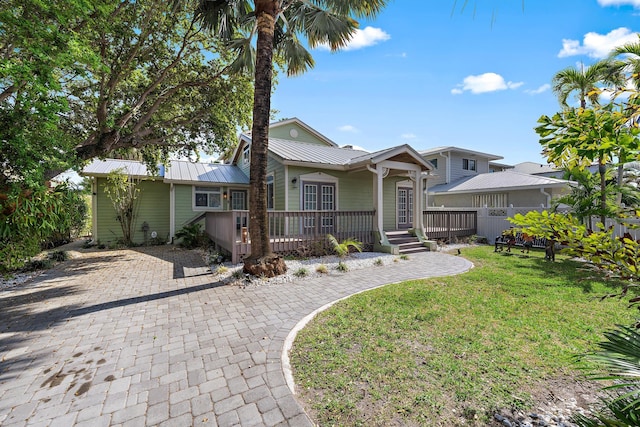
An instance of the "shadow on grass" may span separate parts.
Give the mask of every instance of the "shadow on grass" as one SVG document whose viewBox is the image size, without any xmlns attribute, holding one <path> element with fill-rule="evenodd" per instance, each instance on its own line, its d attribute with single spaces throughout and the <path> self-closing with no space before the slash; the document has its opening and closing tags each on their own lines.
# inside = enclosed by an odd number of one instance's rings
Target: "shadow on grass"
<svg viewBox="0 0 640 427">
<path fill-rule="evenodd" d="M 496 256 L 511 257 L 514 261 L 510 267 L 513 273 L 526 275 L 530 273 L 531 268 L 535 268 L 537 273 L 542 277 L 551 280 L 560 281 L 560 286 L 566 286 L 568 285 L 581 288 L 585 294 L 595 293 L 593 284 L 597 282 L 601 283 L 606 289 L 613 291 L 619 291 L 627 284 L 623 281 L 606 277 L 595 269 L 589 264 L 585 262 L 560 256 L 556 252 L 556 261 L 546 260 L 544 251 L 538 252 L 522 253 L 518 251 L 516 252 L 498 252 Z M 604 295 L 594 295 L 595 299 Z M 550 282 L 549 286 L 558 286 Z M 514 262 L 518 260 L 523 262 Z"/>
</svg>

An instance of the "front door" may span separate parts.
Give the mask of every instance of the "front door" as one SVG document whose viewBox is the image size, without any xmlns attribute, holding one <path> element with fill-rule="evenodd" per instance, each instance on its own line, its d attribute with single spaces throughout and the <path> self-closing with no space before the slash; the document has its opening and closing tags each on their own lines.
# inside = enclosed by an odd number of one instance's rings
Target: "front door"
<svg viewBox="0 0 640 427">
<path fill-rule="evenodd" d="M 230 202 L 232 210 L 240 210 L 242 211 L 247 210 L 247 192 L 242 190 L 231 190 L 230 195 Z M 247 227 L 247 215 L 239 215 L 236 220 L 236 229 L 239 230 L 243 227 Z"/>
<path fill-rule="evenodd" d="M 407 229 L 413 227 L 413 189 L 408 187 L 399 187 L 397 195 L 398 196 L 397 205 L 397 223 L 398 229 Z"/>
</svg>

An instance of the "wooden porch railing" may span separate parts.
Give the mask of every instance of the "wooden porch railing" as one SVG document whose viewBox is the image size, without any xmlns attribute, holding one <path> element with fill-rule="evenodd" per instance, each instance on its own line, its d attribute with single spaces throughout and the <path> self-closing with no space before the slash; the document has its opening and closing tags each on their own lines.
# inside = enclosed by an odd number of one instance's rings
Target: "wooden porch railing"
<svg viewBox="0 0 640 427">
<path fill-rule="evenodd" d="M 327 234 L 333 234 L 339 241 L 349 238 L 354 238 L 368 245 L 373 245 L 373 221 L 374 211 L 268 211 L 269 236 L 273 252 L 285 254 L 294 252 L 302 247 L 309 247 L 318 242 L 324 242 Z M 240 262 L 242 257 L 250 253 L 250 236 L 248 211 L 222 211 L 207 213 L 206 222 L 206 231 L 209 237 L 218 245 L 232 254 L 232 263 Z"/>
<path fill-rule="evenodd" d="M 449 241 L 456 237 L 463 237 L 477 234 L 477 210 L 427 210 L 423 212 L 423 217 L 426 234 L 429 239 L 445 239 Z"/>
</svg>

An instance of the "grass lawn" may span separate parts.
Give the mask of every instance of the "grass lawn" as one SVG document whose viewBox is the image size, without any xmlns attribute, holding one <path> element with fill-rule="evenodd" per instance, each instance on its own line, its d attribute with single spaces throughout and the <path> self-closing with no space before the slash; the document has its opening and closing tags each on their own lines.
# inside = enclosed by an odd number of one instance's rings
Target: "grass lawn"
<svg viewBox="0 0 640 427">
<path fill-rule="evenodd" d="M 493 253 L 493 247 L 483 246 L 463 250 L 463 255 L 475 264 L 475 269 L 458 276 L 407 282 L 388 286 L 351 297 L 320 314 L 298 335 L 291 352 L 291 360 L 300 398 L 318 425 L 485 425 L 497 408 L 530 408 L 548 385 L 579 378 L 582 365 L 575 362 L 574 355 L 590 351 L 602 338 L 602 332 L 617 323 L 629 324 L 636 312 L 626 308 L 626 302 L 616 299 L 598 300 L 601 296 L 619 288 L 619 284 L 602 280 L 579 263 L 558 255 L 555 263 L 545 262 L 543 252 L 533 252 L 527 256 L 520 254 Z"/>
</svg>

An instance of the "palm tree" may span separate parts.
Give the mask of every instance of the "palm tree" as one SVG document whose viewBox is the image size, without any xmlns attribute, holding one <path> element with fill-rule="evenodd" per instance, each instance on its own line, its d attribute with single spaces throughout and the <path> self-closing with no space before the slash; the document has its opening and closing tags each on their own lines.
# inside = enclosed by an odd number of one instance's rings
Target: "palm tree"
<svg viewBox="0 0 640 427">
<path fill-rule="evenodd" d="M 299 37 L 305 37 L 311 48 L 326 44 L 333 52 L 345 46 L 350 40 L 358 26 L 357 18 L 371 18 L 378 14 L 386 4 L 386 0 L 200 0 L 196 13 L 202 23 L 215 34 L 228 42 L 238 55 L 233 65 L 237 69 L 254 69 L 254 97 L 250 167 L 249 212 L 249 227 L 251 239 L 251 254 L 244 259 L 244 273 L 269 277 L 284 273 L 287 269 L 282 258 L 273 254 L 269 242 L 266 194 L 266 175 L 271 93 L 274 55 L 284 62 L 288 75 L 294 75 L 302 73 L 314 65 L 313 56 L 301 45 Z M 256 35 L 255 49 L 252 44 Z"/>
<path fill-rule="evenodd" d="M 562 106 L 566 108 L 568 105 L 567 100 L 572 93 L 576 93 L 581 108 L 587 108 L 587 100 L 593 105 L 599 105 L 598 98 L 601 92 L 602 86 L 610 86 L 619 87 L 624 84 L 624 78 L 616 64 L 606 60 L 595 62 L 597 63 L 585 68 L 583 64 L 579 69 L 574 67 L 569 67 L 556 73 L 552 81 L 552 88 Z"/>
<path fill-rule="evenodd" d="M 587 100 L 594 106 L 599 105 L 599 97 L 602 91 L 602 86 L 619 88 L 624 85 L 625 79 L 621 69 L 619 63 L 608 60 L 603 60 L 585 68 L 583 64 L 579 69 L 574 67 L 569 67 L 556 73 L 552 81 L 552 88 L 563 108 L 570 108 L 567 102 L 570 95 L 575 92 L 580 102 L 580 108 L 584 110 L 587 106 Z M 604 211 L 606 204 L 606 164 L 603 158 L 598 158 L 598 171 L 600 176 L 601 186 L 600 204 L 601 211 L 601 220 L 604 224 Z"/>
</svg>

